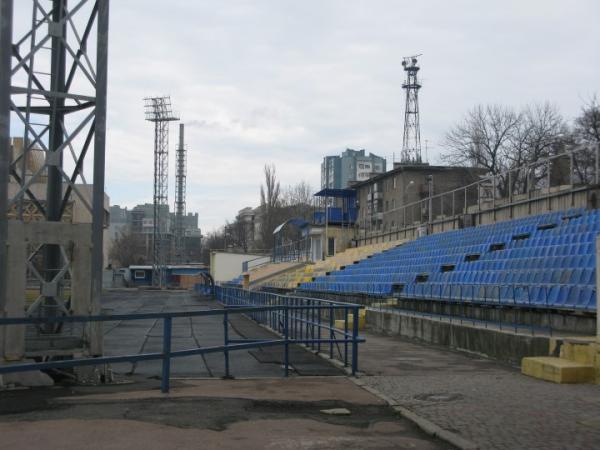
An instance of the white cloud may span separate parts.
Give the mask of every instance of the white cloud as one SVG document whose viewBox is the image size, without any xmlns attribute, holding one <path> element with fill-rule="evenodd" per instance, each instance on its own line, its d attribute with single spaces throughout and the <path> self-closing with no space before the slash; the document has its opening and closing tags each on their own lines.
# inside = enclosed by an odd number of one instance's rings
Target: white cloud
<svg viewBox="0 0 600 450">
<path fill-rule="evenodd" d="M 111 4 L 107 189 L 113 203 L 131 205 L 152 199 L 152 125 L 143 119 L 143 97 L 169 93 L 186 126 L 188 153 L 188 211 L 199 211 L 202 228 L 213 229 L 233 217 L 239 208 L 258 203 L 263 164 L 274 163 L 283 185 L 305 180 L 318 188 L 321 157 L 340 152 L 347 147 L 360 148 L 390 157 L 400 152 L 403 120 L 402 55 L 423 52 L 421 104 L 422 140 L 428 140 L 432 159 L 438 156 L 445 131 L 470 107 L 478 103 L 497 102 L 516 105 L 545 99 L 556 103 L 567 117 L 576 116 L 583 99 L 598 90 L 598 2 L 523 1 L 426 1 L 416 4 L 403 1 L 229 1 L 225 2 L 185 1 L 130 0 Z M 175 149 L 177 126 L 171 126 L 171 149 Z"/>
</svg>

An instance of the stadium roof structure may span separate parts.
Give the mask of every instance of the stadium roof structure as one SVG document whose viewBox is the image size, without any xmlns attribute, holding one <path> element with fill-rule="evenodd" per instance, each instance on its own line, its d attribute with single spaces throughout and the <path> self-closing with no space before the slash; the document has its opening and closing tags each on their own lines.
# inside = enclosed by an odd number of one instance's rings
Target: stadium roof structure
<svg viewBox="0 0 600 450">
<path fill-rule="evenodd" d="M 309 225 L 309 222 L 301 218 L 297 217 L 296 218 L 292 218 L 287 220 L 275 228 L 273 232 L 273 235 L 275 235 L 281 231 L 287 224 L 293 225 L 299 229 L 301 229 Z"/>
<path fill-rule="evenodd" d="M 323 197 L 344 198 L 352 198 L 356 197 L 356 190 L 352 189 L 327 188 L 326 188 L 314 194 L 314 197 Z"/>
</svg>

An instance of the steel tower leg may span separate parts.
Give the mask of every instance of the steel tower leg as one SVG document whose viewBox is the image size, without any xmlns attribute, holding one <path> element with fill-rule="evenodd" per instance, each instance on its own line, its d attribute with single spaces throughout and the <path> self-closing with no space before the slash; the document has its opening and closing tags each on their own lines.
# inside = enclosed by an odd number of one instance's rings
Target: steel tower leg
<svg viewBox="0 0 600 450">
<path fill-rule="evenodd" d="M 15 315 L 53 316 L 59 314 L 99 314 L 102 276 L 104 209 L 104 160 L 106 117 L 106 73 L 109 0 L 30 0 L 17 2 L 17 17 L 24 17 L 23 12 L 30 7 L 31 19 L 22 35 L 13 38 L 10 31 L 13 1 L 0 0 L 0 308 Z M 45 350 L 65 344 L 65 348 L 76 348 L 96 354 L 101 352 L 102 334 L 88 330 L 44 324 L 38 331 L 34 350 L 44 356 Z M 9 119 L 16 120 L 16 127 L 24 129 L 22 152 L 11 152 Z M 39 296 L 31 303 L 26 303 L 26 278 L 40 286 Z M 84 163 L 89 151 L 93 151 L 93 187 L 85 180 Z M 11 343 L 8 347 L 21 349 L 25 337 L 11 328 Z M 92 48 L 92 40 L 96 54 L 88 53 Z M 96 40 L 92 35 L 95 26 L 97 33 Z M 71 291 L 61 288 L 68 283 Z M 77 203 L 79 214 L 73 215 Z M 18 358 L 20 350 L 11 352 Z"/>
<path fill-rule="evenodd" d="M 51 112 L 49 118 L 49 150 L 53 154 L 47 169 L 46 206 L 46 220 L 50 222 L 57 222 L 61 220 L 62 189 L 62 177 L 61 170 L 63 166 L 63 158 L 62 153 L 59 149 L 63 142 L 64 113 L 65 99 L 60 96 L 54 96 L 50 103 Z M 53 31 L 51 41 L 51 73 L 50 90 L 59 93 L 65 93 L 66 49 L 62 41 L 66 38 L 66 24 L 64 20 L 67 0 L 52 0 L 52 22 L 59 25 L 62 21 L 62 26 Z M 61 266 L 61 255 L 60 246 L 55 244 L 46 244 L 44 254 L 44 267 L 46 281 L 51 282 L 60 270 Z M 41 311 L 44 316 L 51 317 L 57 315 L 57 304 L 55 298 L 59 292 L 50 292 L 45 298 Z M 50 323 L 44 325 L 44 332 L 53 333 L 57 328 L 56 324 Z M 54 284 L 56 289 L 60 290 L 59 284 Z"/>
<path fill-rule="evenodd" d="M 11 66 L 12 31 L 13 9 L 13 0 L 0 0 L 0 317 L 6 316 L 7 290 L 6 284 L 7 274 L 5 269 L 7 265 L 7 239 L 8 231 L 7 214 L 9 170 L 11 149 L 10 144 L 10 100 Z M 3 341 L 2 336 L 4 331 L 0 330 L 0 343 Z M 0 344 L 0 361 L 2 357 L 2 345 Z"/>
</svg>

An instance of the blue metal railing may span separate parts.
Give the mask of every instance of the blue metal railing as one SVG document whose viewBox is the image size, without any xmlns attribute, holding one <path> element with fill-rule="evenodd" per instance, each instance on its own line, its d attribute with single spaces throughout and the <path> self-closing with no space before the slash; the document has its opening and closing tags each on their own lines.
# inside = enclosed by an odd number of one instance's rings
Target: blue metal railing
<svg viewBox="0 0 600 450">
<path fill-rule="evenodd" d="M 296 302 L 292 301 L 270 305 L 248 306 L 230 304 L 231 308 L 194 311 L 126 314 L 91 316 L 37 317 L 24 317 L 0 318 L 0 327 L 7 326 L 40 325 L 50 323 L 82 323 L 154 319 L 163 321 L 162 351 L 148 353 L 114 356 L 91 357 L 30 363 L 18 363 L 7 365 L 0 365 L 0 374 L 40 370 L 61 369 L 82 366 L 98 365 L 155 360 L 162 360 L 161 392 L 165 393 L 169 391 L 171 358 L 218 353 L 223 353 L 225 361 L 225 378 L 231 377 L 229 365 L 229 353 L 233 351 L 280 345 L 284 347 L 284 377 L 289 375 L 289 344 L 319 345 L 328 343 L 331 348 L 329 357 L 333 358 L 333 345 L 343 344 L 345 349 L 344 364 L 348 364 L 348 345 L 352 345 L 352 373 L 356 374 L 358 361 L 358 343 L 365 341 L 358 336 L 358 321 L 354 321 L 353 333 L 348 333 L 348 310 L 359 306 L 334 303 L 328 305 Z M 172 320 L 178 318 L 202 317 L 200 316 L 223 316 L 223 345 L 179 350 L 171 350 L 172 333 Z M 272 328 L 281 335 L 271 339 L 230 339 L 228 333 L 229 317 L 233 314 L 245 314 L 254 319 L 268 316 L 282 319 L 282 324 Z M 332 320 L 337 311 L 345 311 L 345 324 L 343 332 L 334 329 Z M 239 289 L 215 287 L 217 295 L 231 299 Z M 305 318 L 308 313 L 314 315 L 318 310 L 318 317 L 330 316 L 327 325 L 314 321 L 308 324 Z M 313 333 L 310 339 L 307 334 L 298 333 L 298 328 L 306 330 L 309 324 Z M 329 330 L 329 338 L 322 338 L 321 329 Z M 317 339 L 314 333 L 315 328 L 319 330 Z"/>
<path fill-rule="evenodd" d="M 304 344 L 320 354 L 324 343 L 328 346 L 329 359 L 333 359 L 337 352 L 345 367 L 351 366 L 352 376 L 358 371 L 358 344 L 365 341 L 358 333 L 359 322 L 358 318 L 361 305 L 337 302 L 316 298 L 281 295 L 267 292 L 253 291 L 232 287 L 215 286 L 215 296 L 225 306 L 231 308 L 241 308 L 256 307 L 261 309 L 244 313 L 250 318 L 274 331 L 284 338 L 287 342 Z M 339 329 L 334 326 L 336 319 L 343 320 L 343 329 Z M 353 321 L 349 320 L 352 313 Z M 264 308 L 276 308 L 269 310 Z"/>
</svg>

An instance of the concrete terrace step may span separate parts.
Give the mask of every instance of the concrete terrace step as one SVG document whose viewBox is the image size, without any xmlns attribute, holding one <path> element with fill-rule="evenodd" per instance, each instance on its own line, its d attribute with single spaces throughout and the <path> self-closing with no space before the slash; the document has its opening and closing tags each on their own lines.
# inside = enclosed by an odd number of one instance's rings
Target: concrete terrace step
<svg viewBox="0 0 600 450">
<path fill-rule="evenodd" d="M 557 383 L 594 383 L 595 371 L 593 365 L 584 364 L 558 357 L 526 357 L 522 359 L 521 370 L 523 374 L 536 378 Z"/>
</svg>

